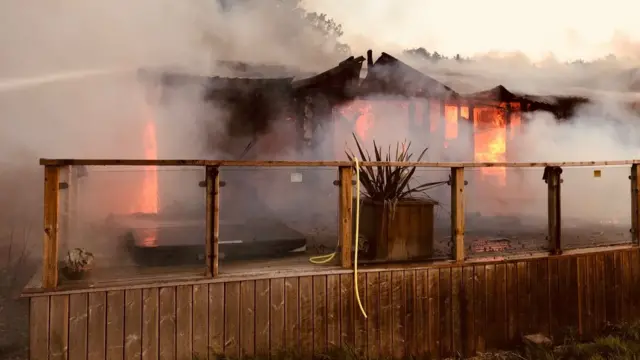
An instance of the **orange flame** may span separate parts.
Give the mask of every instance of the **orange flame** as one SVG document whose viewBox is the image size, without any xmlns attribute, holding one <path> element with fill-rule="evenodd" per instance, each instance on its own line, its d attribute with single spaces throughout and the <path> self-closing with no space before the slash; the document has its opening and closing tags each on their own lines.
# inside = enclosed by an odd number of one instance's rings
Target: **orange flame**
<svg viewBox="0 0 640 360">
<path fill-rule="evenodd" d="M 474 112 L 474 160 L 477 162 L 506 162 L 506 124 L 503 111 L 499 108 L 475 108 Z M 502 186 L 506 185 L 506 168 L 481 168 L 481 173 L 483 177 L 490 177 L 495 178 L 498 184 Z"/>
<path fill-rule="evenodd" d="M 457 138 L 458 134 L 458 107 L 456 106 L 446 105 L 444 115 L 445 113 L 445 139 L 450 140 L 448 139 L 453 139 Z"/>
<path fill-rule="evenodd" d="M 365 101 L 360 103 L 358 108 L 359 114 L 355 124 L 356 132 L 361 139 L 366 139 L 368 133 L 372 128 L 374 124 L 371 102 Z"/>
<path fill-rule="evenodd" d="M 356 100 L 346 105 L 341 106 L 338 110 L 341 115 L 345 118 L 358 136 L 362 139 L 366 139 L 367 135 L 374 125 L 372 108 L 372 104 L 368 101 L 364 100 Z"/>
<path fill-rule="evenodd" d="M 143 167 L 143 173 L 142 186 L 138 200 L 133 213 L 157 214 L 159 209 L 158 202 L 159 191 L 158 186 L 158 176 L 157 167 L 153 166 Z M 158 150 L 157 143 L 156 124 L 152 116 L 148 116 L 148 119 L 144 127 L 142 141 L 144 148 L 144 155 L 145 159 L 157 159 Z M 157 246 L 157 229 L 151 228 L 142 232 L 141 245 L 145 247 L 153 247 Z"/>
<path fill-rule="evenodd" d="M 154 166 L 144 167 L 142 195 L 139 201 L 138 210 L 139 212 L 148 213 L 158 213 L 158 179 L 157 168 Z M 157 159 L 156 126 L 154 120 L 149 120 L 145 126 L 143 139 L 145 159 Z"/>
<path fill-rule="evenodd" d="M 468 120 L 469 118 L 469 107 L 465 106 L 461 106 L 460 109 L 460 117 Z"/>
</svg>

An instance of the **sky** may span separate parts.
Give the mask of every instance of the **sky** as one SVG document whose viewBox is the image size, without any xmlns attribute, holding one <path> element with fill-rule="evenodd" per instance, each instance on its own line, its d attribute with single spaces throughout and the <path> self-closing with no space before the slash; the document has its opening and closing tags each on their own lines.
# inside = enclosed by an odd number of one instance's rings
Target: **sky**
<svg viewBox="0 0 640 360">
<path fill-rule="evenodd" d="M 369 46 L 398 47 L 402 48 L 421 47 L 447 55 L 461 54 L 467 56 L 497 52 L 522 52 L 533 60 L 542 60 L 552 55 L 562 61 L 578 59 L 589 60 L 609 55 L 640 57 L 640 24 L 637 20 L 637 15 L 640 11 L 640 2 L 636 0 L 583 1 L 571 0 L 539 0 L 535 2 L 516 0 L 305 0 L 305 7 L 310 11 L 324 12 L 343 25 L 345 41 L 358 51 Z"/>
</svg>

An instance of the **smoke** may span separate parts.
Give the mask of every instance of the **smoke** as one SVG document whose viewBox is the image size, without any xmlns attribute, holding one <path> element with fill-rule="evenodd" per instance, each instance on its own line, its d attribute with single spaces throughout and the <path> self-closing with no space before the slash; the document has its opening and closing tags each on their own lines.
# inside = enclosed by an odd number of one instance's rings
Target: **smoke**
<svg viewBox="0 0 640 360">
<path fill-rule="evenodd" d="M 0 215 L 0 236 L 3 240 L 13 227 L 41 228 L 43 171 L 37 162 L 38 158 L 143 158 L 146 154 L 142 141 L 145 125 L 152 120 L 157 124 L 159 156 L 163 158 L 182 158 L 215 157 L 215 153 L 205 151 L 208 139 L 202 134 L 206 123 L 209 132 L 223 129 L 226 113 L 202 102 L 201 88 L 191 87 L 173 95 L 171 106 L 161 106 L 138 81 L 136 70 L 140 68 L 177 69 L 182 72 L 207 75 L 220 75 L 214 60 L 227 60 L 286 65 L 301 71 L 318 71 L 332 66 L 345 56 L 334 54 L 331 40 L 310 28 L 292 8 L 277 6 L 274 1 L 245 2 L 229 10 L 221 9 L 217 0 L 180 2 L 165 0 L 60 2 L 7 0 L 0 2 L 0 47 L 4 50 L 0 62 L 0 184 L 3 206 Z M 116 189 L 141 178 L 139 170 L 91 169 L 84 192 L 85 218 L 125 209 L 137 194 Z M 171 194 L 177 194 L 181 188 L 191 186 L 192 197 L 202 201 L 201 190 L 196 183 L 203 178 L 200 171 L 184 170 L 193 173 L 191 185 L 179 184 L 170 176 L 161 177 L 160 181 Z M 41 243 L 40 232 L 34 231 L 36 244 Z"/>
<path fill-rule="evenodd" d="M 335 53 L 335 41 L 309 27 L 286 0 L 276 7 L 272 1 L 248 1 L 226 10 L 221 9 L 217 1 L 186 2 L 167 0 L 54 2 L 6 0 L 0 3 L 0 42 L 3 52 L 0 62 L 0 186 L 3 204 L 0 222 L 39 228 L 41 218 L 42 190 L 42 169 L 36 164 L 39 157 L 140 158 L 146 155 L 141 139 L 146 123 L 154 116 L 157 125 L 159 158 L 200 158 L 220 155 L 208 150 L 204 126 L 211 132 L 223 132 L 227 113 L 201 101 L 201 88 L 195 85 L 174 95 L 170 106 L 158 106 L 157 101 L 150 101 L 134 70 L 141 68 L 170 68 L 194 74 L 226 75 L 213 60 L 230 60 L 283 65 L 301 72 L 319 72 L 335 66 L 345 55 Z M 512 161 L 612 160 L 638 157 L 636 115 L 625 109 L 621 101 L 609 94 L 623 94 L 633 97 L 632 76 L 618 75 L 632 63 L 633 42 L 621 34 L 615 41 L 617 52 L 629 54 L 629 62 L 605 61 L 591 65 L 569 67 L 551 57 L 536 65 L 520 53 L 480 55 L 471 62 L 442 61 L 437 63 L 406 59 L 413 66 L 461 92 L 479 91 L 501 84 L 511 91 L 533 94 L 587 95 L 596 102 L 580 110 L 569 123 L 559 124 L 545 114 L 532 114 L 529 123 L 514 148 Z M 438 140 L 427 134 L 414 133 L 401 125 L 397 99 L 377 98 L 378 110 L 385 118 L 377 124 L 374 136 L 384 147 L 406 138 L 416 150 Z M 116 208 L 103 209 L 101 204 L 124 203 L 130 200 L 123 192 L 116 196 L 107 191 L 142 175 L 132 171 L 132 175 L 90 173 L 95 180 L 89 189 L 101 196 L 88 197 L 87 205 L 104 214 Z M 349 132 L 328 125 L 317 134 L 327 139 L 338 133 L 347 136 L 323 143 L 312 153 L 283 153 L 280 158 L 344 159 L 342 144 L 349 142 Z M 161 182 L 173 198 L 184 197 L 202 202 L 202 190 L 195 185 L 203 176 L 199 171 L 189 170 L 192 175 L 189 185 L 170 176 L 162 176 Z M 446 149 L 434 147 L 428 153 L 428 161 L 468 160 L 469 146 L 460 145 Z M 391 41 L 357 35 L 354 48 L 360 51 L 370 47 L 391 52 L 403 48 Z M 321 187 L 333 207 L 335 173 L 323 172 L 321 176 L 307 172 Z M 273 197 L 290 190 L 289 171 L 283 171 L 278 175 L 285 184 L 279 191 L 267 191 Z M 626 192 L 626 178 L 611 184 L 605 175 L 598 184 L 614 185 L 615 191 Z M 296 214 L 294 205 L 278 214 Z M 303 197 L 295 206 L 317 199 Z M 579 183 L 573 190 L 591 191 Z M 541 174 L 535 174 L 535 184 L 540 184 Z M 188 195 L 178 195 L 189 186 Z M 287 127 L 280 123 L 273 126 L 278 129 Z M 501 206 L 492 204 L 493 211 Z"/>
<path fill-rule="evenodd" d="M 575 96 L 588 98 L 590 103 L 580 106 L 571 118 L 558 120 L 550 113 L 540 111 L 523 115 L 523 125 L 517 129 L 517 134 L 512 137 L 507 133 L 507 152 L 505 162 L 549 162 L 627 160 L 640 158 L 640 117 L 630 105 L 640 99 L 635 69 L 629 62 L 609 59 L 591 64 L 571 65 L 551 60 L 535 64 L 522 54 L 515 53 L 508 56 L 484 56 L 465 62 L 447 60 L 433 62 L 407 57 L 400 58 L 416 68 L 463 94 L 485 90 L 501 85 L 516 94 L 546 96 Z M 607 167 L 564 168 L 562 203 L 566 242 L 572 247 L 629 241 L 630 211 L 629 166 Z M 472 168 L 465 171 L 469 184 L 467 190 L 468 240 L 478 238 L 478 228 L 489 227 L 507 237 L 533 242 L 539 247 L 543 247 L 547 210 L 547 189 L 542 177 L 543 169 L 506 169 L 507 186 L 497 186 L 495 177 L 482 175 L 482 170 Z M 448 141 L 449 147 L 442 147 L 442 133 L 434 134 L 423 127 L 417 132 L 408 125 L 408 100 L 389 95 L 360 100 L 343 108 L 370 108 L 374 124 L 367 132 L 365 144 L 373 154 L 371 140 L 375 140 L 385 154 L 391 145 L 392 157 L 397 143 L 405 139 L 411 142 L 415 156 L 425 147 L 429 147 L 425 161 L 435 162 L 473 161 L 474 148 L 470 136 L 474 131 L 468 122 L 459 122 L 457 141 Z M 328 127 L 326 140 L 312 157 L 320 159 L 345 159 L 342 148 L 356 149 L 350 134 L 352 129 Z M 448 227 L 449 195 L 447 187 L 428 193 L 442 203 L 440 224 Z M 416 183 L 446 179 L 448 169 L 425 169 L 418 171 Z M 505 224 L 497 225 L 489 219 L 473 221 L 474 214 L 512 219 Z M 538 229 L 535 235 L 527 234 L 531 227 Z"/>
</svg>

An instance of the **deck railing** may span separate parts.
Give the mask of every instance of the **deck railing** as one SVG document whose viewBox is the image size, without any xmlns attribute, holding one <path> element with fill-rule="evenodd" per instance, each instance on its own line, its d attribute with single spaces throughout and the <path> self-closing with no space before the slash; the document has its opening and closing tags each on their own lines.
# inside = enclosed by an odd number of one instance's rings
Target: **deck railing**
<svg viewBox="0 0 640 360">
<path fill-rule="evenodd" d="M 69 196 L 61 196 L 61 191 L 74 187 L 68 183 L 73 180 L 69 175 L 72 166 L 133 166 L 174 167 L 179 166 L 204 167 L 206 176 L 206 277 L 216 277 L 219 273 L 219 251 L 220 173 L 224 171 L 223 167 L 327 167 L 338 168 L 339 203 L 338 218 L 338 233 L 341 251 L 341 267 L 348 269 L 353 267 L 352 250 L 353 245 L 352 232 L 353 177 L 354 163 L 345 161 L 226 161 L 204 160 L 135 160 L 113 159 L 41 159 L 40 164 L 44 166 L 44 232 L 42 278 L 42 287 L 48 289 L 55 288 L 58 284 L 58 259 L 60 236 L 60 227 L 69 227 L 60 220 L 60 208 L 69 209 Z M 413 162 L 360 162 L 359 167 L 380 166 L 408 166 L 422 168 L 450 168 L 451 210 L 451 237 L 453 245 L 453 260 L 462 263 L 465 259 L 464 237 L 465 233 L 465 169 L 470 168 L 502 167 L 507 168 L 544 168 L 543 180 L 547 183 L 547 195 L 548 237 L 550 254 L 562 254 L 561 218 L 561 177 L 562 169 L 568 167 L 581 167 L 630 166 L 631 212 L 631 224 L 632 244 L 638 245 L 640 234 L 640 194 L 638 186 L 638 180 L 640 176 L 640 160 L 543 163 L 477 163 L 459 162 L 437 163 Z"/>
</svg>

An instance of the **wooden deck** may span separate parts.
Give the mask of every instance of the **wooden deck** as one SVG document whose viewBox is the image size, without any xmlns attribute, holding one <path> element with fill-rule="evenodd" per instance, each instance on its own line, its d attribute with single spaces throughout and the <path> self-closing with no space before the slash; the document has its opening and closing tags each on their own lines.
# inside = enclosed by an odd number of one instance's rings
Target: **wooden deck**
<svg viewBox="0 0 640 360">
<path fill-rule="evenodd" d="M 633 247 L 625 249 L 500 262 L 373 268 L 364 269 L 358 273 L 358 287 L 369 318 L 362 317 L 354 298 L 352 270 L 330 270 L 297 276 L 287 275 L 264 278 L 194 280 L 190 282 L 86 289 L 76 291 L 45 293 L 30 297 L 31 359 L 200 359 L 223 354 L 232 358 L 290 352 L 306 357 L 327 351 L 330 347 L 352 345 L 364 356 L 402 358 L 407 356 L 444 358 L 459 353 L 467 356 L 490 349 L 503 348 L 518 342 L 521 335 L 539 332 L 560 340 L 567 328 L 574 328 L 581 337 L 588 338 L 607 322 L 629 321 L 640 318 L 640 248 Z"/>
<path fill-rule="evenodd" d="M 44 243 L 43 264 L 39 284 L 23 293 L 30 301 L 30 358 L 35 360 L 80 359 L 213 359 L 218 357 L 239 358 L 287 353 L 306 359 L 335 347 L 352 347 L 368 358 L 444 358 L 458 355 L 471 356 L 483 351 L 507 348 L 519 342 L 523 334 L 541 333 L 561 342 L 564 333 L 572 327 L 581 338 L 591 338 L 605 323 L 640 320 L 640 160 L 605 162 L 554 163 L 364 163 L 360 166 L 383 166 L 451 167 L 451 261 L 413 265 L 370 265 L 353 274 L 352 241 L 352 164 L 348 162 L 232 162 L 197 160 L 125 160 L 41 159 L 45 169 Z M 66 284 L 58 280 L 60 228 L 68 228 L 68 217 L 58 216 L 73 209 L 70 193 L 59 194 L 70 186 L 71 165 L 206 166 L 206 255 L 201 268 L 154 277 L 147 274 L 118 281 L 98 281 L 82 284 Z M 256 272 L 219 266 L 219 169 L 228 166 L 338 166 L 338 235 L 341 247 L 337 266 L 275 269 L 263 263 Z M 547 185 L 547 253 L 541 254 L 521 253 L 507 260 L 469 257 L 465 253 L 465 168 L 494 166 L 524 168 L 545 166 L 543 178 Z M 576 252 L 563 245 L 561 206 L 562 166 L 630 165 L 631 246 L 593 249 Z M 368 318 L 360 313 L 354 288 L 355 282 Z"/>
</svg>

